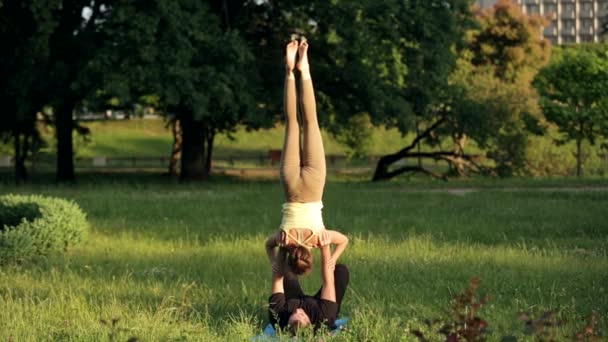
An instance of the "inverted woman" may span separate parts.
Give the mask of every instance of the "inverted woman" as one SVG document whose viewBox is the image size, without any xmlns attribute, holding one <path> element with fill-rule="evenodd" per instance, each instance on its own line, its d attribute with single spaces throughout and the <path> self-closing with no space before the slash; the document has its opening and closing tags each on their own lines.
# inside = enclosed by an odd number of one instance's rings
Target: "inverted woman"
<svg viewBox="0 0 608 342">
<path fill-rule="evenodd" d="M 278 266 L 278 258 L 285 258 L 290 271 L 297 275 L 307 274 L 312 266 L 312 255 L 309 249 L 330 244 L 336 245 L 328 264 L 333 269 L 348 242 L 348 237 L 336 231 L 325 229 L 322 217 L 322 200 L 326 177 L 325 153 L 317 116 L 314 91 L 307 54 L 308 44 L 304 39 L 300 42 L 293 40 L 286 47 L 285 83 L 284 89 L 285 136 L 281 160 L 280 175 L 285 194 L 285 202 L 282 208 L 282 221 L 279 230 L 270 235 L 266 242 L 266 251 L 274 269 Z M 300 88 L 298 100 L 296 87 L 296 70 L 299 77 Z M 298 121 L 298 102 L 300 102 L 301 114 L 301 122 Z"/>
</svg>

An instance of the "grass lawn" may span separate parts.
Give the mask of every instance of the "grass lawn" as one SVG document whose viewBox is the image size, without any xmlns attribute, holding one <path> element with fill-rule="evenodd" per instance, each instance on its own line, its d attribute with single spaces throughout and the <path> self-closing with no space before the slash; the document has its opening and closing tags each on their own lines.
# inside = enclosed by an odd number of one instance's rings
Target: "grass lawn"
<svg viewBox="0 0 608 342">
<path fill-rule="evenodd" d="M 169 154 L 171 150 L 172 137 L 171 132 L 162 119 L 134 119 L 118 121 L 99 121 L 83 123 L 92 133 L 87 142 L 75 135 L 75 145 L 76 155 L 80 157 L 107 156 L 119 157 L 132 156 L 164 156 Z M 232 156 L 237 157 L 266 155 L 270 149 L 282 149 L 284 129 L 280 124 L 273 128 L 249 132 L 242 128 L 233 135 L 233 139 L 228 138 L 225 134 L 218 135 L 214 144 L 214 155 L 226 157 Z M 390 129 L 376 128 L 373 133 L 370 154 L 375 155 L 389 153 L 402 146 L 409 140 L 402 137 L 396 129 Z M 323 132 L 326 154 L 344 154 L 345 148 L 328 134 Z M 55 150 L 52 131 L 44 135 L 48 146 L 45 150 L 53 154 Z"/>
<path fill-rule="evenodd" d="M 84 176 L 78 186 L 32 184 L 20 187 L 0 183 L 0 193 L 37 193 L 75 200 L 87 214 L 93 228 L 87 242 L 64 255 L 17 265 L 0 266 L 0 340 L 27 341 L 50 340 L 108 340 L 125 341 L 134 335 L 142 341 L 246 341 L 267 323 L 266 304 L 270 289 L 270 270 L 263 248 L 263 239 L 279 225 L 282 194 L 278 181 L 245 182 L 220 178 L 208 183 L 180 184 L 152 176 L 144 180 L 126 177 L 98 179 Z M 471 182 L 455 186 L 478 189 L 472 192 L 446 192 L 422 183 L 393 182 L 378 184 L 362 182 L 332 181 L 326 186 L 324 220 L 327 226 L 348 234 L 351 243 L 341 259 L 351 269 L 351 284 L 344 302 L 342 316 L 350 316 L 349 330 L 336 337 L 336 341 L 382 341 L 415 340 L 408 330 L 424 327 L 424 319 L 443 318 L 452 298 L 476 276 L 481 279 L 480 296 L 490 294 L 490 300 L 478 314 L 489 322 L 492 342 L 510 333 L 522 340 L 533 340 L 523 335 L 523 324 L 517 317 L 519 312 L 531 312 L 537 317 L 547 309 L 568 321 L 553 331 L 561 341 L 583 328 L 586 316 L 596 309 L 606 338 L 608 303 L 608 224 L 606 220 L 608 193 L 601 182 L 561 182 L 556 180 L 529 186 L 523 180 L 512 184 L 518 191 L 499 190 L 505 186 Z M 314 292 L 320 284 L 319 274 L 315 272 L 304 280 L 305 291 Z M 596 191 L 573 191 L 572 186 L 590 186 Z M 570 189 L 550 190 L 545 187 L 562 185 Z"/>
</svg>

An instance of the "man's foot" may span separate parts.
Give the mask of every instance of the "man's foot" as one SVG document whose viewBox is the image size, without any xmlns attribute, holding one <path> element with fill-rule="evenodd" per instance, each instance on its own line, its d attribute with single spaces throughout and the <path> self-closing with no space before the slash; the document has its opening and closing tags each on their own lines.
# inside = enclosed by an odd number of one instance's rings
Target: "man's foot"
<svg viewBox="0 0 608 342">
<path fill-rule="evenodd" d="M 287 44 L 286 49 L 286 72 L 288 77 L 293 75 L 293 71 L 295 67 L 296 63 L 296 55 L 298 51 L 298 40 L 294 40 Z"/>
<path fill-rule="evenodd" d="M 298 58 L 299 56 L 298 62 L 296 67 L 300 71 L 302 80 L 310 79 L 311 78 L 307 54 L 308 44 L 306 40 L 301 40 L 303 41 L 299 44 L 298 53 Z"/>
</svg>

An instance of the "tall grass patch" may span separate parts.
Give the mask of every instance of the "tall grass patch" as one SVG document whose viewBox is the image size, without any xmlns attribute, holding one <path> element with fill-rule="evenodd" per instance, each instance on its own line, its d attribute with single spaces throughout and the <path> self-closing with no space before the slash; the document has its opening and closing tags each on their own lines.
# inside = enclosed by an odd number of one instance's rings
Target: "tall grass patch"
<svg viewBox="0 0 608 342">
<path fill-rule="evenodd" d="M 140 340 L 173 340 L 206 341 L 247 340 L 267 324 L 266 302 L 270 292 L 270 268 L 263 249 L 264 239 L 279 225 L 282 193 L 278 182 L 233 183 L 221 182 L 196 184 L 117 183 L 103 185 L 3 187 L 3 190 L 70 198 L 86 211 L 93 228 L 89 239 L 66 255 L 0 268 L 0 340 L 107 340 L 112 336 L 122 341 L 136 335 Z M 489 322 L 491 341 L 512 332 L 523 338 L 523 325 L 517 313 L 553 310 L 568 321 L 556 329 L 559 336 L 567 336 L 584 325 L 583 319 L 592 311 L 607 312 L 608 228 L 603 217 L 608 197 L 605 191 L 586 192 L 525 190 L 521 191 L 478 190 L 473 192 L 413 191 L 403 183 L 373 184 L 369 183 L 328 183 L 324 200 L 324 223 L 349 235 L 351 243 L 341 259 L 351 270 L 351 282 L 340 315 L 350 317 L 349 329 L 336 337 L 337 341 L 388 341 L 416 339 L 410 332 L 423 326 L 425 321 L 443 317 L 453 297 L 469 284 L 471 277 L 481 278 L 480 293 L 491 298 L 479 313 Z M 305 292 L 314 293 L 321 284 L 318 267 L 302 281 Z"/>
</svg>

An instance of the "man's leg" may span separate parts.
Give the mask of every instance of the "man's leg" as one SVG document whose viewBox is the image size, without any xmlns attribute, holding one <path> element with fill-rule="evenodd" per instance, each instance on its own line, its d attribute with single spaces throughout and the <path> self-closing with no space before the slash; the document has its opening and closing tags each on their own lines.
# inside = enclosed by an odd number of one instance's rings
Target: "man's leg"
<svg viewBox="0 0 608 342">
<path fill-rule="evenodd" d="M 304 41 L 300 43 L 298 52 L 299 56 L 297 67 L 300 71 L 301 75 L 300 98 L 302 102 L 303 140 L 302 171 L 302 181 L 300 199 L 303 202 L 316 202 L 321 200 L 322 198 L 326 175 L 326 167 L 324 147 L 317 117 L 316 106 L 313 86 L 308 63 L 307 54 L 308 43 Z"/>
<path fill-rule="evenodd" d="M 347 289 L 349 281 L 349 271 L 345 264 L 338 264 L 335 268 L 334 275 L 336 291 L 336 301 L 338 305 L 338 309 L 337 313 L 340 313 L 341 304 Z"/>
<path fill-rule="evenodd" d="M 341 313 L 340 312 L 341 304 L 348 286 L 349 280 L 349 271 L 345 264 L 336 264 L 334 272 L 334 280 L 336 295 L 336 302 L 338 305 L 338 309 L 337 314 Z M 320 298 L 322 286 L 315 295 L 316 298 Z"/>
<path fill-rule="evenodd" d="M 293 71 L 298 45 L 298 41 L 291 41 L 286 48 L 286 71 L 284 91 L 285 131 L 285 138 L 281 158 L 280 175 L 284 188 L 286 200 L 288 202 L 296 201 L 300 176 L 301 165 L 300 154 L 300 130 L 297 118 L 297 99 L 295 79 Z"/>
</svg>

